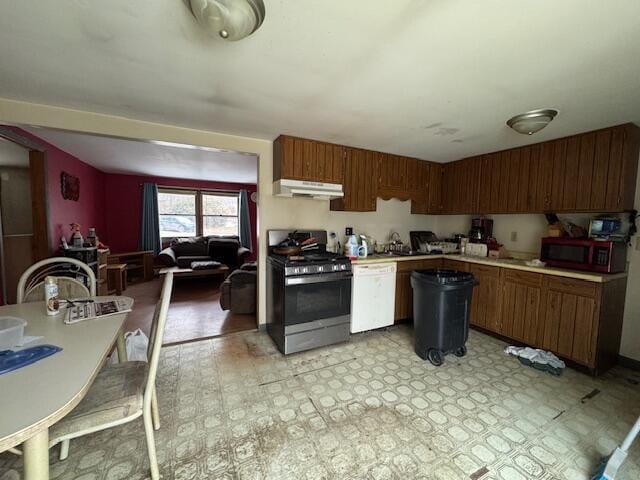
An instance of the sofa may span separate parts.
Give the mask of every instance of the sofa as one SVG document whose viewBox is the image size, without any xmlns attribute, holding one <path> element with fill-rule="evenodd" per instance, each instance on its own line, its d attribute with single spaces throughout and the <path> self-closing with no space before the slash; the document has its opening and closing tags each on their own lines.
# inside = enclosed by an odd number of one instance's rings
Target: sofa
<svg viewBox="0 0 640 480">
<path fill-rule="evenodd" d="M 250 250 L 241 246 L 238 237 L 198 236 L 199 237 L 177 238 L 172 239 L 168 247 L 161 251 L 157 260 L 166 267 L 192 268 L 196 269 L 200 268 L 207 269 L 206 265 L 213 269 L 216 262 L 227 266 L 231 272 L 240 268 L 251 254 Z"/>
<path fill-rule="evenodd" d="M 221 308 L 224 310 L 229 310 L 233 313 L 238 314 L 254 314 L 256 311 L 256 291 L 257 267 L 255 262 L 250 262 L 243 265 L 240 269 L 236 270 L 227 277 L 220 287 L 221 292 L 220 301 Z"/>
</svg>

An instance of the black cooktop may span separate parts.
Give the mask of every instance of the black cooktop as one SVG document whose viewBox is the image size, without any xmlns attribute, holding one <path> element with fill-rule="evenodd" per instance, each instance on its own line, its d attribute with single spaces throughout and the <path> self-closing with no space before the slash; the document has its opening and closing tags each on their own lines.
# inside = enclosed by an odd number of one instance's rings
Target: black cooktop
<svg viewBox="0 0 640 480">
<path fill-rule="evenodd" d="M 349 260 L 343 255 L 326 251 L 324 252 L 303 252 L 297 255 L 286 255 L 270 254 L 271 258 L 286 265 L 310 264 L 329 263 L 347 261 Z"/>
</svg>

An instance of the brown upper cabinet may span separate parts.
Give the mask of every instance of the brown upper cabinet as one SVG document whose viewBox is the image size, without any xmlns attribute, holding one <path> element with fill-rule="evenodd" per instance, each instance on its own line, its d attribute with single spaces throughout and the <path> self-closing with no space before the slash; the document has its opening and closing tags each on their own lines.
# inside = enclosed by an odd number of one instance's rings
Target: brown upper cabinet
<svg viewBox="0 0 640 480">
<path fill-rule="evenodd" d="M 288 136 L 281 135 L 274 142 L 274 181 L 284 178 L 289 179 L 333 183 L 342 183 L 344 178 L 344 161 L 346 154 L 345 147 L 328 143 Z"/>
<path fill-rule="evenodd" d="M 375 152 L 361 149 L 345 147 L 344 179 L 342 183 L 343 185 L 344 197 L 336 200 L 331 200 L 330 210 L 345 211 L 367 212 L 376 210 L 377 186 L 377 173 L 378 163 Z"/>
<path fill-rule="evenodd" d="M 415 159 L 409 159 L 409 187 L 411 195 L 411 213 L 416 214 L 437 214 L 441 213 L 443 206 L 441 195 L 443 168 L 441 164 Z"/>
<path fill-rule="evenodd" d="M 353 148 L 288 136 L 279 136 L 274 143 L 274 180 L 283 178 L 343 184 L 345 198 L 331 202 L 331 210 L 360 211 L 375 211 L 377 197 L 411 200 L 411 212 L 418 214 L 483 214 L 569 212 L 620 212 L 633 209 L 640 147 L 640 128 L 631 123 L 592 132 L 441 164 L 385 153 Z"/>
<path fill-rule="evenodd" d="M 479 179 L 477 209 L 467 202 L 455 201 L 456 192 L 449 192 L 443 213 L 528 213 L 561 212 L 620 212 L 633 209 L 640 142 L 640 128 L 632 124 L 618 126 L 541 143 L 466 159 L 479 167 Z M 455 188 L 444 173 L 443 189 Z M 452 178 L 458 178 L 460 174 L 452 167 Z M 473 199 L 475 190 L 470 194 Z"/>
<path fill-rule="evenodd" d="M 378 196 L 386 200 L 393 198 L 398 198 L 404 200 L 410 199 L 408 176 L 408 164 L 411 159 L 397 155 L 376 152 L 376 156 L 378 163 Z"/>
</svg>

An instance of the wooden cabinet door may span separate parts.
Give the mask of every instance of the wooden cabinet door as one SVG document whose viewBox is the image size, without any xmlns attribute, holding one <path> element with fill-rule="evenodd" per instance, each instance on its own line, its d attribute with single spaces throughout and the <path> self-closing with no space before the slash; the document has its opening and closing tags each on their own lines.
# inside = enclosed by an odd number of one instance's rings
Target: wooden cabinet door
<svg viewBox="0 0 640 480">
<path fill-rule="evenodd" d="M 540 319 L 540 307 L 542 275 L 534 273 L 522 272 L 516 270 L 502 269 L 501 318 L 500 334 L 533 346 L 542 346 L 542 331 Z"/>
<path fill-rule="evenodd" d="M 479 283 L 474 289 L 473 293 L 471 311 L 470 323 L 496 333 L 500 333 L 500 304 L 499 300 L 500 290 L 500 268 L 474 264 L 470 264 L 469 269 Z"/>
<path fill-rule="evenodd" d="M 467 272 L 469 271 L 469 263 L 462 261 L 445 258 L 442 261 L 442 268 L 455 270 Z"/>
<path fill-rule="evenodd" d="M 343 185 L 344 197 L 331 201 L 331 210 L 352 211 L 356 211 L 363 212 L 376 210 L 377 170 L 377 160 L 374 156 L 375 152 L 347 147 L 344 162 L 344 176 Z"/>
<path fill-rule="evenodd" d="M 461 198 L 460 213 L 465 214 L 473 214 L 479 212 L 479 197 L 481 177 L 481 167 L 482 157 L 472 157 L 460 161 L 462 171 L 461 176 L 462 183 L 458 194 Z"/>
<path fill-rule="evenodd" d="M 611 143 L 612 129 L 597 131 L 595 135 L 595 140 L 592 181 L 591 184 L 590 210 L 595 211 L 602 211 L 606 210 L 606 204 L 607 182 L 609 166 Z"/>
<path fill-rule="evenodd" d="M 632 124 L 626 124 L 611 129 L 611 141 L 605 203 L 607 211 L 620 211 L 633 209 L 635 193 L 635 182 L 638 166 L 638 153 L 640 149 L 640 129 Z"/>
<path fill-rule="evenodd" d="M 567 139 L 565 162 L 564 182 L 563 189 L 563 196 L 562 211 L 575 211 L 577 196 L 578 174 L 580 147 L 580 140 L 578 136 L 574 136 Z"/>
<path fill-rule="evenodd" d="M 289 179 L 333 183 L 342 183 L 344 168 L 344 147 L 317 141 L 287 136 L 280 136 L 274 142 L 274 180 L 285 178 Z"/>
<path fill-rule="evenodd" d="M 345 148 L 341 146 L 322 142 L 316 142 L 316 179 L 321 182 L 342 184 L 344 179 L 344 166 Z"/>
<path fill-rule="evenodd" d="M 400 321 L 413 318 L 413 292 L 410 279 L 413 270 L 432 268 L 439 268 L 442 264 L 441 259 L 428 259 L 424 260 L 419 260 L 397 261 L 395 303 L 395 319 L 396 323 Z"/>
<path fill-rule="evenodd" d="M 555 150 L 555 142 L 546 142 L 541 144 L 540 143 L 538 162 L 537 177 L 537 181 L 533 203 L 533 212 L 542 213 L 550 211 L 551 207 L 551 200 L 553 184 L 553 170 Z"/>
<path fill-rule="evenodd" d="M 456 202 L 457 198 L 456 191 L 456 178 L 457 162 L 450 162 L 443 165 L 442 184 L 442 206 L 441 213 L 446 214 L 452 214 L 456 212 L 457 207 Z"/>
<path fill-rule="evenodd" d="M 595 328 L 599 312 L 599 286 L 590 282 L 570 279 L 561 279 L 549 276 L 543 280 L 544 319 L 542 347 L 584 365 L 593 367 L 595 360 Z"/>
<path fill-rule="evenodd" d="M 591 203 L 591 194 L 593 175 L 595 147 L 595 133 L 588 133 L 580 136 L 577 185 L 575 210 L 580 211 L 589 211 Z"/>
<path fill-rule="evenodd" d="M 429 170 L 428 213 L 434 214 L 438 214 L 442 212 L 442 195 L 443 173 L 443 166 L 440 164 L 430 163 Z"/>
<path fill-rule="evenodd" d="M 564 183 L 564 179 L 566 166 L 567 146 L 567 139 L 561 139 L 554 142 L 553 163 L 553 174 L 551 192 L 551 197 L 549 209 L 552 211 L 559 211 L 563 209 Z"/>
<path fill-rule="evenodd" d="M 410 159 L 412 163 L 409 176 L 409 183 L 411 198 L 411 213 L 416 214 L 425 214 L 429 213 L 429 196 L 431 188 L 430 170 L 431 166 L 430 162 L 414 159 Z"/>
<path fill-rule="evenodd" d="M 480 172 L 481 180 L 479 189 L 478 206 L 479 213 L 490 213 L 492 204 L 492 178 L 494 170 L 493 167 L 493 163 L 494 157 L 490 155 L 482 155 L 481 160 Z"/>
<path fill-rule="evenodd" d="M 296 179 L 294 171 L 294 138 L 292 137 L 280 135 L 274 142 L 273 163 L 273 181 L 285 178 L 288 179 Z"/>
<path fill-rule="evenodd" d="M 385 153 L 375 152 L 378 165 L 378 195 L 385 199 L 397 198 L 408 199 L 409 195 L 407 183 L 407 157 Z"/>
</svg>

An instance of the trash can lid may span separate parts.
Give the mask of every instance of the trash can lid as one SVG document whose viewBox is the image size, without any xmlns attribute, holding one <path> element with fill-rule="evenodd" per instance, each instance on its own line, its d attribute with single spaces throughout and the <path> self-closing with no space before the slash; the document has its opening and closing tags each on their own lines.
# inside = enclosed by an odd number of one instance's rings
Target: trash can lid
<svg viewBox="0 0 640 480">
<path fill-rule="evenodd" d="M 411 275 L 422 281 L 442 285 L 471 282 L 475 279 L 472 273 L 450 269 L 422 269 L 420 270 L 414 270 Z"/>
</svg>

